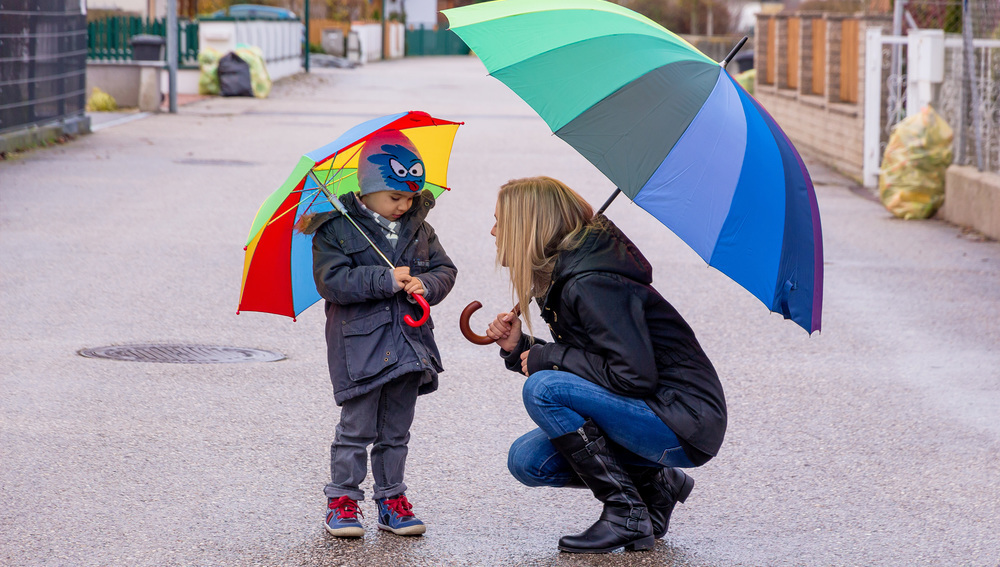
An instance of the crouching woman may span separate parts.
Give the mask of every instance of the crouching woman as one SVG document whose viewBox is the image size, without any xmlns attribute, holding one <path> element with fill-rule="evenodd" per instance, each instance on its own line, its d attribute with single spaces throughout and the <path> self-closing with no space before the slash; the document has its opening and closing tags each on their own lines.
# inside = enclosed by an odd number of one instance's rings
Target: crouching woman
<svg viewBox="0 0 1000 567">
<path fill-rule="evenodd" d="M 511 313 L 499 314 L 486 333 L 497 342 L 508 369 L 526 374 L 522 397 L 528 414 L 538 427 L 516 440 L 509 450 L 508 466 L 514 477 L 527 486 L 587 487 L 604 506 L 599 520 L 580 534 L 563 536 L 557 546 L 564 552 L 587 553 L 650 549 L 666 532 L 675 503 L 685 501 L 695 482 L 682 469 L 700 466 L 717 454 L 728 423 L 723 389 L 713 366 L 682 316 L 651 286 L 652 267 L 632 242 L 606 216 L 596 215 L 584 199 L 556 179 L 537 177 L 510 181 L 499 191 L 492 234 L 496 239 L 498 263 L 507 268 L 521 313 L 527 315 L 533 298 L 552 334 L 549 342 L 522 332 L 521 320 Z"/>
</svg>

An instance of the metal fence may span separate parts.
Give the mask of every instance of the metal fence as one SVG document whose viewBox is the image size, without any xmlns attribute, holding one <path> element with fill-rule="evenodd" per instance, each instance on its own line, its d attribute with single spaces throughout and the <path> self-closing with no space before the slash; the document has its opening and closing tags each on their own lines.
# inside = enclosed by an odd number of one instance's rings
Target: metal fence
<svg viewBox="0 0 1000 567">
<path fill-rule="evenodd" d="M 0 133 L 23 127 L 55 121 L 69 117 L 83 115 L 85 106 L 86 48 L 86 23 L 80 0 L 0 0 Z"/>
<path fill-rule="evenodd" d="M 468 47 L 455 33 L 448 29 L 427 28 L 423 26 L 413 29 L 407 29 L 405 35 L 405 50 L 407 56 L 448 55 L 467 55 L 470 51 Z"/>
<path fill-rule="evenodd" d="M 166 38 L 166 19 L 146 19 L 134 16 L 114 16 L 89 22 L 87 26 L 87 59 L 94 61 L 132 60 L 132 52 L 131 39 L 137 35 L 154 35 Z M 199 46 L 197 21 L 178 20 L 178 62 L 181 67 L 198 67 L 197 60 Z"/>
<path fill-rule="evenodd" d="M 1000 40 L 973 40 L 974 44 L 971 57 L 966 57 L 967 49 L 959 36 L 946 40 L 945 49 L 944 81 L 937 97 L 939 113 L 954 129 L 954 164 L 975 166 L 981 171 L 986 170 L 1000 173 Z"/>
<path fill-rule="evenodd" d="M 997 32 L 1000 21 L 1000 3 L 996 0 L 862 0 L 861 12 L 867 15 L 893 15 L 897 5 L 901 10 L 901 18 L 904 29 L 940 29 L 948 33 L 962 33 L 964 28 L 963 15 L 964 6 L 968 4 L 968 10 L 975 15 L 969 25 L 973 38 L 986 39 L 998 39 Z"/>
</svg>

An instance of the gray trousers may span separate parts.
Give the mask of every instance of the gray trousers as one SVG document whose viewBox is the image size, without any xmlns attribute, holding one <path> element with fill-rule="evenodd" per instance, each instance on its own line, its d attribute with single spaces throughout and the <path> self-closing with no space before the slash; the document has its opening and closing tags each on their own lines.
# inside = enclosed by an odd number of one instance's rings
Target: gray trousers
<svg viewBox="0 0 1000 567">
<path fill-rule="evenodd" d="M 416 399 L 423 373 L 410 373 L 397 378 L 361 396 L 345 401 L 341 407 L 340 421 L 336 428 L 335 439 L 331 446 L 331 482 L 323 489 L 328 498 L 337 498 L 346 495 L 355 500 L 364 500 L 364 493 L 358 488 L 367 474 L 367 447 L 372 444 L 371 461 L 374 483 L 374 499 L 396 496 L 405 492 L 406 486 L 403 480 L 409 440 L 409 430 L 414 417 Z"/>
</svg>

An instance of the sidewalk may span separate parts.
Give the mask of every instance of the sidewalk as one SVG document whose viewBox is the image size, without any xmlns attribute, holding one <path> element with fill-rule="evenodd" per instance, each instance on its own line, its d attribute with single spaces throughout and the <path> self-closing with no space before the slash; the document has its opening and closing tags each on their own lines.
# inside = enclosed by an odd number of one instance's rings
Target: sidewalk
<svg viewBox="0 0 1000 567">
<path fill-rule="evenodd" d="M 521 405 L 521 377 L 504 369 L 495 349 L 468 344 L 458 331 L 458 313 L 474 299 L 487 306 L 472 319 L 475 329 L 512 302 L 490 236 L 497 188 L 511 178 L 543 174 L 559 178 L 598 205 L 610 194 L 609 183 L 472 57 L 425 57 L 316 72 L 276 83 L 269 98 L 209 98 L 111 126 L 52 148 L 33 150 L 0 166 L 0 564 L 43 566 L 445 565 L 672 566 L 996 565 L 1000 560 L 1000 485 L 996 484 L 1000 439 L 1000 243 L 962 238 L 960 229 L 939 221 L 909 222 L 893 219 L 879 204 L 853 193 L 849 181 L 806 157 L 821 209 L 825 252 L 823 331 L 810 337 L 713 269 L 643 210 L 620 198 L 607 211 L 654 265 L 654 285 L 688 320 L 721 375 L 729 406 L 729 429 L 720 456 L 690 473 L 697 483 L 691 497 L 674 512 L 668 535 L 649 552 L 583 558 L 557 552 L 558 537 L 584 529 L 601 513 L 598 503 L 584 490 L 533 489 L 518 484 L 505 469 L 509 444 L 534 427 Z M 361 503 L 367 534 L 360 542 L 328 537 L 322 526 L 330 444 L 338 416 L 327 374 L 322 305 L 309 308 L 297 321 L 259 313 L 236 314 L 247 232 L 260 203 L 285 180 L 303 154 L 328 143 L 360 121 L 411 108 L 461 122 L 452 156 L 448 191 L 428 218 L 459 270 L 456 288 L 432 313 L 444 365 L 439 392 L 419 398 L 407 465 L 407 494 L 429 530 L 422 538 L 405 539 L 377 530 L 371 498 Z M 135 344 L 210 345 L 269 350 L 286 356 L 282 361 L 233 364 L 154 364 L 83 358 L 80 349 Z M 543 321 L 535 318 L 535 334 L 547 336 Z"/>
<path fill-rule="evenodd" d="M 147 117 L 155 113 L 147 112 L 142 112 L 137 109 L 123 109 L 123 110 L 107 112 L 87 111 L 86 115 L 90 120 L 91 131 L 95 132 L 105 128 L 122 124 L 135 120 Z M 177 94 L 177 108 L 210 98 L 205 95 L 183 94 Z M 166 97 L 161 107 L 160 112 L 169 112 L 169 101 Z"/>
</svg>

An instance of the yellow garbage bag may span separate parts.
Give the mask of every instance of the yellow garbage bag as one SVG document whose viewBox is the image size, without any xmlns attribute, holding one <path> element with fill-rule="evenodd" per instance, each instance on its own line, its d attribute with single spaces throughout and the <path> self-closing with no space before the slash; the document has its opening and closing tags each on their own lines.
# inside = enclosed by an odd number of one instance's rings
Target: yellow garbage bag
<svg viewBox="0 0 1000 567">
<path fill-rule="evenodd" d="M 200 73 L 199 76 L 199 94 L 206 95 L 220 95 L 220 85 L 217 71 L 219 62 L 223 54 L 217 50 L 210 47 L 205 47 L 199 50 L 198 59 Z"/>
<path fill-rule="evenodd" d="M 888 210 L 898 217 L 906 219 L 923 219 L 931 217 L 943 205 L 945 171 L 953 160 L 952 146 L 953 130 L 930 106 L 925 106 L 919 113 L 905 118 L 894 127 L 883 157 L 879 182 L 880 200 Z"/>
<path fill-rule="evenodd" d="M 272 82 L 267 71 L 265 62 L 263 52 L 259 47 L 241 45 L 233 52 L 250 66 L 251 84 L 255 98 L 266 98 L 271 90 Z"/>
</svg>

